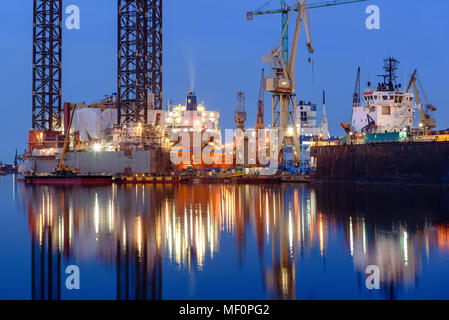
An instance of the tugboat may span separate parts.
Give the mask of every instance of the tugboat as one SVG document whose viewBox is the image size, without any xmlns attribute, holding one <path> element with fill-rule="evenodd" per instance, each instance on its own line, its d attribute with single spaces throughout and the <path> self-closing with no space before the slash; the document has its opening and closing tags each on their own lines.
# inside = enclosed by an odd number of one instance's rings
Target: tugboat
<svg viewBox="0 0 449 320">
<path fill-rule="evenodd" d="M 391 57 L 384 60 L 384 69 L 386 73 L 380 76 L 384 81 L 378 84 L 376 89 L 371 89 L 371 83 L 368 83 L 368 88 L 364 91 L 362 103 L 357 102 L 353 105 L 351 123 L 351 132 L 356 133 L 389 133 L 405 131 L 409 131 L 413 128 L 415 113 L 420 107 L 417 103 L 414 103 L 414 94 L 409 92 L 410 87 L 404 90 L 401 84 L 396 84 L 396 73 L 399 63 L 397 59 Z"/>
<path fill-rule="evenodd" d="M 351 122 L 347 124 L 341 124 L 347 134 L 343 138 L 328 145 L 321 145 L 317 143 L 311 150 L 311 156 L 316 167 L 316 173 L 313 179 L 317 182 L 326 182 L 389 183 L 397 183 L 426 184 L 442 186 L 449 186 L 449 131 L 435 131 L 436 122 L 431 113 L 437 109 L 427 101 L 422 101 L 420 95 L 427 99 L 415 69 L 406 88 L 396 83 L 396 73 L 399 63 L 397 59 L 390 57 L 385 59 L 383 81 L 377 85 L 376 89 L 372 89 L 370 82 L 364 93 L 362 102 L 360 91 L 360 69 L 359 67 L 353 101 Z M 415 120 L 416 113 L 420 116 Z"/>
</svg>

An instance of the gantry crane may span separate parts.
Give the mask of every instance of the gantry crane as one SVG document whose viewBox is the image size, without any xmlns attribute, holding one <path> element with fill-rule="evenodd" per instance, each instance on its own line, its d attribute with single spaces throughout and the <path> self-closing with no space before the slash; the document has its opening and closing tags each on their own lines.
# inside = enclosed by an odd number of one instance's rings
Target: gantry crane
<svg viewBox="0 0 449 320">
<path fill-rule="evenodd" d="M 307 13 L 307 9 L 304 0 L 300 0 L 298 7 L 298 13 L 292 45 L 289 63 L 284 60 L 281 46 L 283 34 L 277 46 L 270 50 L 268 54 L 261 60 L 269 64 L 273 67 L 266 77 L 264 83 L 264 90 L 272 93 L 272 127 L 279 130 L 279 144 L 281 152 L 286 145 L 295 146 L 296 152 L 296 158 L 298 159 L 300 155 L 300 149 L 296 121 L 296 94 L 294 93 L 295 83 L 295 69 L 301 23 L 304 19 L 304 27 L 307 38 L 307 46 L 309 53 L 315 52 L 312 46 Z M 285 33 L 291 18 L 293 11 L 291 9 L 283 33 Z M 298 0 L 296 0 L 293 7 L 295 8 Z M 280 111 L 275 111 L 277 106 Z M 289 105 L 293 106 L 292 110 Z"/>
<path fill-rule="evenodd" d="M 424 131 L 433 130 L 436 126 L 436 120 L 431 117 L 431 112 L 436 111 L 436 107 L 432 104 L 428 103 L 427 95 L 426 95 L 423 87 L 418 77 L 417 69 L 415 69 L 410 79 L 406 92 L 410 92 L 409 91 L 412 85 L 415 93 L 415 97 L 419 107 L 420 118 L 419 119 L 419 125 Z M 419 84 L 421 91 L 424 96 L 425 101 L 425 106 L 426 108 L 424 112 L 422 102 L 420 98 L 418 88 L 416 82 Z"/>
<path fill-rule="evenodd" d="M 292 8 L 286 4 L 286 0 L 280 0 L 281 5 L 281 9 L 269 10 L 262 10 L 273 0 L 268 0 L 260 7 L 256 10 L 251 12 L 247 12 L 247 20 L 253 20 L 253 16 L 260 15 L 272 14 L 276 14 L 281 13 L 282 21 L 282 31 L 287 30 L 283 33 L 282 40 L 283 56 L 284 62 L 288 63 L 289 57 L 288 24 L 287 22 L 289 14 Z M 319 8 L 340 5 L 359 2 L 368 1 L 366 0 L 329 0 L 327 1 L 323 1 L 315 2 L 310 4 L 306 4 L 307 9 Z M 293 10 L 298 12 L 298 6 L 293 5 Z"/>
</svg>

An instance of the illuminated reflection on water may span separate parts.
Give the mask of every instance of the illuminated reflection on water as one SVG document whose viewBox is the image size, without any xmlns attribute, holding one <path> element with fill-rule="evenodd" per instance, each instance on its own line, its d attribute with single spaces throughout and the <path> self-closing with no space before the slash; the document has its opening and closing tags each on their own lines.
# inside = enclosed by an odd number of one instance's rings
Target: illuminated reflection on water
<svg viewBox="0 0 449 320">
<path fill-rule="evenodd" d="M 0 198 L 4 204 L 1 220 L 0 251 L 2 258 L 2 274 L 7 274 L 0 289 L 0 298 L 69 299 L 211 299 L 215 298 L 274 299 L 346 299 L 449 298 L 449 228 L 447 191 L 372 187 L 283 185 L 269 186 L 241 185 L 127 185 L 107 187 L 73 188 L 15 185 L 10 178 L 2 178 L 0 185 Z M 65 267 L 72 264 L 79 265 L 81 272 L 81 290 L 75 292 L 65 289 Z M 365 267 L 376 264 L 380 269 L 380 290 L 370 291 L 365 288 Z M 21 228 L 25 231 L 11 234 L 7 231 Z"/>
</svg>

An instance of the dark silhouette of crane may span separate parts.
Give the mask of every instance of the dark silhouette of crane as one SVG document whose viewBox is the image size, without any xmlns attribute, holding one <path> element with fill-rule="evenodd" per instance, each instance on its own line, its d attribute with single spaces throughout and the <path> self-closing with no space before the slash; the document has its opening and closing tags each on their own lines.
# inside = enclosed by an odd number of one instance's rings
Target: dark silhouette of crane
<svg viewBox="0 0 449 320">
<path fill-rule="evenodd" d="M 256 130 L 263 129 L 265 129 L 264 120 L 264 89 L 263 85 L 264 79 L 264 69 L 262 69 L 262 73 L 260 82 L 259 93 L 258 103 L 257 110 L 257 117 L 255 127 Z"/>
<path fill-rule="evenodd" d="M 353 97 L 353 107 L 356 107 L 360 105 L 361 88 L 360 83 L 360 67 L 358 67 L 357 75 L 356 79 L 354 92 Z"/>
</svg>

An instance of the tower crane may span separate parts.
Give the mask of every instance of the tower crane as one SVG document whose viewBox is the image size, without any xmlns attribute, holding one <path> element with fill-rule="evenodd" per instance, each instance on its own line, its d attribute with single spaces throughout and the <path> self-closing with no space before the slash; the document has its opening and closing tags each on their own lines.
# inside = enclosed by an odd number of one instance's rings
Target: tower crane
<svg viewBox="0 0 449 320">
<path fill-rule="evenodd" d="M 425 94 L 424 89 L 418 77 L 417 69 L 415 69 L 410 79 L 406 92 L 410 92 L 409 91 L 412 85 L 415 93 L 415 97 L 419 107 L 419 112 L 420 116 L 419 121 L 419 126 L 425 131 L 434 129 L 436 126 L 436 120 L 431 117 L 431 113 L 437 110 L 433 104 L 428 103 L 427 95 Z M 422 100 L 421 100 L 416 82 L 418 82 L 420 88 L 425 100 L 425 112 L 423 109 Z"/>
<path fill-rule="evenodd" d="M 264 81 L 264 90 L 272 93 L 272 127 L 279 130 L 279 145 L 283 147 L 287 145 L 294 145 L 296 150 L 296 158 L 299 158 L 300 152 L 299 142 L 296 123 L 296 94 L 294 93 L 295 83 L 295 69 L 299 38 L 302 21 L 304 20 L 304 27 L 307 38 L 306 47 L 311 54 L 315 51 L 312 46 L 307 13 L 307 8 L 303 0 L 297 5 L 298 13 L 292 45 L 289 63 L 284 60 L 282 52 L 282 42 L 283 34 L 277 46 L 270 50 L 268 54 L 261 61 L 269 63 L 272 68 L 272 72 L 267 75 Z M 283 33 L 285 33 L 293 12 L 291 9 Z M 289 109 L 291 104 L 293 105 L 293 110 Z M 295 0 L 294 7 L 299 0 Z M 279 111 L 276 111 L 276 107 L 279 107 Z"/>
<path fill-rule="evenodd" d="M 281 13 L 282 21 L 282 31 L 287 30 L 283 32 L 282 41 L 283 58 L 286 64 L 288 62 L 289 58 L 288 21 L 288 16 L 293 6 L 293 11 L 298 11 L 299 6 L 294 5 L 291 7 L 287 5 L 285 0 L 280 0 L 281 5 L 281 9 L 269 10 L 262 10 L 273 0 L 268 0 L 260 7 L 256 10 L 251 12 L 246 12 L 247 20 L 253 20 L 253 17 L 258 15 L 275 14 Z M 322 1 L 316 2 L 310 4 L 306 4 L 307 9 L 319 8 L 340 5 L 368 1 L 366 0 L 330 0 L 326 1 Z"/>
</svg>

